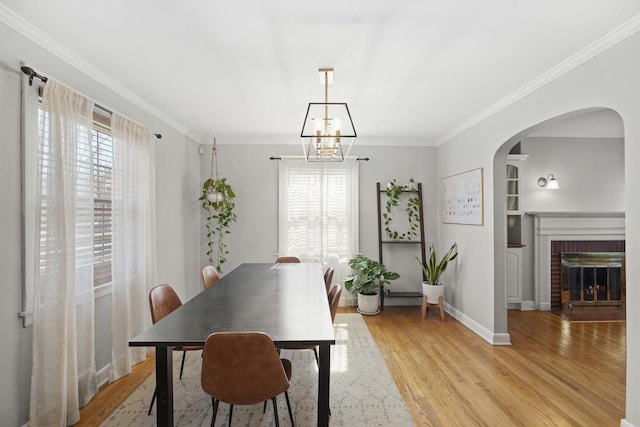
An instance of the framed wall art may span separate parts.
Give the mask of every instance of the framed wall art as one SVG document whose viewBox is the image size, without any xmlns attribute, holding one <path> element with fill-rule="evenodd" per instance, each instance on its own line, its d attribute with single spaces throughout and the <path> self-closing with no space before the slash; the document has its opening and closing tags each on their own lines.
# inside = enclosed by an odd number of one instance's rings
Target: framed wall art
<svg viewBox="0 0 640 427">
<path fill-rule="evenodd" d="M 441 221 L 445 223 L 478 225 L 483 225 L 483 168 L 480 168 L 442 178 L 441 183 Z"/>
</svg>

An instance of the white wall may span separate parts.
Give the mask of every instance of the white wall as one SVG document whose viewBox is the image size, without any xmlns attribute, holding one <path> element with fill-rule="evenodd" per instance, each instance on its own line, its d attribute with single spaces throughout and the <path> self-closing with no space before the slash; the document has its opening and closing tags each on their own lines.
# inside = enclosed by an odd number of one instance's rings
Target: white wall
<svg viewBox="0 0 640 427">
<path fill-rule="evenodd" d="M 640 34 L 636 33 L 549 83 L 513 103 L 441 145 L 438 150 L 438 177 L 480 167 L 485 168 L 485 218 L 490 220 L 482 227 L 458 225 L 442 225 L 439 229 L 439 242 L 457 241 L 461 254 L 456 276 L 456 287 L 446 299 L 467 319 L 496 334 L 507 334 L 506 310 L 504 306 L 504 277 L 499 272 L 504 271 L 505 250 L 504 246 L 505 208 L 503 201 L 494 199 L 494 191 L 501 199 L 505 193 L 504 185 L 494 179 L 494 164 L 502 168 L 507 153 L 499 147 L 527 129 L 546 120 L 572 111 L 596 107 L 608 107 L 619 113 L 624 123 L 624 181 L 628 183 L 624 197 L 626 220 L 627 279 L 630 284 L 640 279 L 640 189 L 629 184 L 640 181 L 640 171 L 634 164 L 640 156 L 640 97 L 629 95 L 640 87 L 640 59 L 637 54 L 640 48 Z M 637 287 L 630 286 L 627 292 L 627 381 L 626 422 L 632 425 L 640 425 L 640 407 L 636 404 L 640 392 L 640 293 Z"/>
<path fill-rule="evenodd" d="M 22 281 L 21 260 L 22 246 L 21 223 L 20 154 L 20 60 L 24 61 L 44 74 L 57 79 L 90 97 L 103 106 L 116 110 L 146 125 L 154 132 L 161 133 L 164 137 L 156 143 L 157 181 L 157 280 L 174 284 L 181 296 L 187 295 L 186 284 L 200 281 L 198 267 L 199 213 L 192 196 L 197 193 L 200 171 L 195 144 L 186 140 L 182 135 L 145 111 L 129 102 L 0 22 L 0 142 L 1 146 L 0 169 L 0 272 L 2 277 L 0 305 L 0 327 L 3 349 L 0 353 L 0 424 L 10 426 L 22 426 L 28 419 L 31 367 L 31 328 L 23 328 L 18 312 L 22 309 Z M 101 337 L 110 330 L 110 298 L 102 298 L 96 301 L 97 361 L 98 367 L 110 359 L 110 347 L 103 344 L 110 339 Z"/>
</svg>

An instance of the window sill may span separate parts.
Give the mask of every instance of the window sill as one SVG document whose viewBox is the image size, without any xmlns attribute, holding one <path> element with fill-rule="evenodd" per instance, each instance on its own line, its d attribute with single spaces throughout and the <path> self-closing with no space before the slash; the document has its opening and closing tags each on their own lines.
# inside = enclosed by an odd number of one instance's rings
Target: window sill
<svg viewBox="0 0 640 427">
<path fill-rule="evenodd" d="M 103 298 L 112 294 L 112 283 L 107 283 L 102 285 L 101 285 L 94 288 L 94 299 L 98 299 Z M 33 324 L 33 310 L 26 310 L 18 312 L 18 316 L 23 319 L 23 328 L 31 327 Z"/>
</svg>

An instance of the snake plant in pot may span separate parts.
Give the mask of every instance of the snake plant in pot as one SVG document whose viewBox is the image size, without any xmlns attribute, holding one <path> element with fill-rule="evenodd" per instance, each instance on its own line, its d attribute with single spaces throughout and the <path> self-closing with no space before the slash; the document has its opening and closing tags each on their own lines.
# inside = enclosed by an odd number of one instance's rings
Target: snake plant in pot
<svg viewBox="0 0 640 427">
<path fill-rule="evenodd" d="M 386 266 L 363 255 L 357 255 L 349 261 L 349 266 L 353 269 L 353 274 L 345 278 L 344 282 L 346 290 L 353 295 L 358 293 L 358 311 L 363 314 L 378 314 L 378 294 L 385 284 L 400 277 L 398 273 L 387 270 Z"/>
<path fill-rule="evenodd" d="M 456 242 L 454 243 L 438 262 L 436 251 L 433 244 L 429 247 L 429 253 L 426 264 L 421 261 L 417 256 L 415 257 L 422 269 L 424 280 L 422 284 L 423 294 L 427 297 L 427 301 L 434 304 L 438 302 L 440 296 L 443 296 L 444 290 L 443 285 L 440 280 L 441 275 L 443 274 L 447 267 L 449 262 L 455 260 L 458 255 Z"/>
</svg>

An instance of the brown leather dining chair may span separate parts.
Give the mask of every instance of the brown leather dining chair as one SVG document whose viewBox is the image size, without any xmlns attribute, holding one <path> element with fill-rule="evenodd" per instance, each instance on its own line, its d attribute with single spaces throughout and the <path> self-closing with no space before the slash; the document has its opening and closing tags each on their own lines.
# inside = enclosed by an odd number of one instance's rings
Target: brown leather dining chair
<svg viewBox="0 0 640 427">
<path fill-rule="evenodd" d="M 342 285 L 335 283 L 331 288 L 328 295 L 332 324 L 335 320 L 335 316 L 337 312 L 338 305 L 342 290 Z"/>
<path fill-rule="evenodd" d="M 288 359 L 281 359 L 271 338 L 263 332 L 217 332 L 208 336 L 204 347 L 201 380 L 202 389 L 212 397 L 213 413 L 211 427 L 215 424 L 219 402 L 230 404 L 229 419 L 229 426 L 231 426 L 234 405 L 251 405 L 265 401 L 272 400 L 276 427 L 279 426 L 276 397 L 284 392 L 292 426 L 294 422 L 288 392 L 292 372 L 291 363 Z"/>
<path fill-rule="evenodd" d="M 154 324 L 181 306 L 182 303 L 174 288 L 167 284 L 162 284 L 152 288 L 149 294 L 149 301 L 152 323 Z M 175 351 L 182 351 L 183 353 L 179 378 L 182 378 L 186 354 L 187 351 L 193 351 L 202 350 L 203 346 L 181 346 L 172 348 Z M 157 391 L 155 389 L 148 413 L 150 416 L 156 397 Z"/>
<path fill-rule="evenodd" d="M 333 278 L 334 273 L 334 269 L 333 267 L 329 267 L 325 270 L 324 275 L 324 277 L 325 285 L 327 293 L 328 294 L 330 290 Z"/>
<path fill-rule="evenodd" d="M 300 263 L 301 261 L 298 257 L 294 256 L 282 256 L 276 258 L 275 263 Z"/>
<path fill-rule="evenodd" d="M 207 265 L 202 268 L 201 272 L 203 281 L 203 285 L 205 289 L 210 287 L 218 281 L 220 277 L 216 269 L 212 265 Z"/>
</svg>

